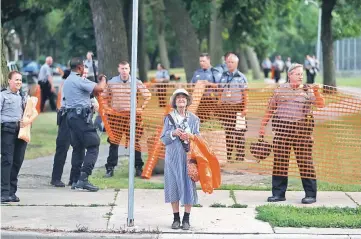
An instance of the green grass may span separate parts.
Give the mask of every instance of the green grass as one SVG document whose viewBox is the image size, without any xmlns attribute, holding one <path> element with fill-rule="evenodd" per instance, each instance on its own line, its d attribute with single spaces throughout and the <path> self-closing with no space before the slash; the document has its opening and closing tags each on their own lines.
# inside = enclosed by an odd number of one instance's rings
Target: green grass
<svg viewBox="0 0 361 239">
<path fill-rule="evenodd" d="M 274 227 L 306 227 L 329 228 L 361 228 L 361 207 L 356 208 L 352 208 L 344 207 L 346 208 L 335 207 L 331 208 L 321 207 L 308 207 L 310 208 L 302 207 L 287 206 L 265 205 L 256 207 L 258 214 L 255 218 L 263 221 L 268 222 Z"/>
<path fill-rule="evenodd" d="M 230 205 L 232 206 L 228 206 L 228 208 L 246 208 L 249 206 L 245 204 L 241 204 L 235 203 L 235 204 Z"/>
<path fill-rule="evenodd" d="M 129 164 L 125 163 L 117 168 L 116 169 L 113 177 L 109 178 L 104 178 L 105 171 L 106 170 L 102 168 L 95 171 L 94 172 L 90 178 L 91 182 L 98 186 L 99 188 L 103 189 L 107 189 L 111 188 L 116 189 L 124 189 L 128 188 L 128 165 Z M 163 189 L 165 184 L 161 183 L 156 183 L 152 182 L 139 178 L 135 178 L 135 188 L 138 189 Z M 125 160 L 121 162 L 127 162 L 127 160 Z"/>
<path fill-rule="evenodd" d="M 56 139 L 58 130 L 58 126 L 56 124 L 56 112 L 45 112 L 47 113 L 42 113 L 38 115 L 33 124 L 31 130 L 31 140 L 27 147 L 26 153 L 25 155 L 25 159 L 33 159 L 50 155 L 55 154 L 56 144 Z M 102 133 L 101 140 L 101 144 L 106 143 L 107 135 Z"/>
<path fill-rule="evenodd" d="M 224 204 L 220 203 L 214 203 L 209 206 L 209 207 L 216 208 L 224 208 L 228 207 Z"/>
</svg>

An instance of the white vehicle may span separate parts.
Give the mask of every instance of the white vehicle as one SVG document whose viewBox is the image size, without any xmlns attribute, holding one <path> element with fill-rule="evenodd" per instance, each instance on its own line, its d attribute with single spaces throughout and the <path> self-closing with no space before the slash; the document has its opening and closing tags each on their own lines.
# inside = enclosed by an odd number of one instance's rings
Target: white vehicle
<svg viewBox="0 0 361 239">
<path fill-rule="evenodd" d="M 28 93 L 29 93 L 29 88 L 27 80 L 27 78 L 22 74 L 23 75 L 22 80 L 22 91 Z M 19 71 L 18 66 L 17 67 L 16 62 L 12 61 L 10 62 L 7 63 L 7 64 L 9 71 Z"/>
</svg>

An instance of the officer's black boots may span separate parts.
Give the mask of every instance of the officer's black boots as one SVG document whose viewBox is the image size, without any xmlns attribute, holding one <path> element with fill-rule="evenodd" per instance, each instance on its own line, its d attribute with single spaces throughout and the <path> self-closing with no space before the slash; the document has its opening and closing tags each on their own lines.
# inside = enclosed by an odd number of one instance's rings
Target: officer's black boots
<svg viewBox="0 0 361 239">
<path fill-rule="evenodd" d="M 91 184 L 88 180 L 88 176 L 85 172 L 81 172 L 81 174 L 78 181 L 75 186 L 75 188 L 80 190 L 84 189 L 93 192 L 95 192 L 99 190 L 99 188 Z"/>
<path fill-rule="evenodd" d="M 136 177 L 141 177 L 142 173 L 142 168 L 140 167 L 136 167 L 135 170 L 136 171 L 135 174 Z"/>
<path fill-rule="evenodd" d="M 114 173 L 114 167 L 107 167 L 106 169 L 106 173 L 104 177 L 106 178 L 113 177 Z"/>
<path fill-rule="evenodd" d="M 305 196 L 307 197 L 303 198 L 301 202 L 304 204 L 311 204 L 316 202 L 316 198 L 314 197 L 309 197 Z"/>
<path fill-rule="evenodd" d="M 57 187 L 65 187 L 65 184 L 60 180 L 54 180 L 53 182 L 53 179 L 50 183 L 52 186 Z"/>
</svg>

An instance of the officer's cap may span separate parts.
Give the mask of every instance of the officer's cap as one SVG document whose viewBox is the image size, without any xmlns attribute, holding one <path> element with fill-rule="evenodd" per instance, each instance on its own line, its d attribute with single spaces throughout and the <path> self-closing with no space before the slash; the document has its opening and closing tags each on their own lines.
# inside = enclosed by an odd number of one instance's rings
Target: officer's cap
<svg viewBox="0 0 361 239">
<path fill-rule="evenodd" d="M 75 57 L 71 59 L 70 64 L 70 68 L 73 69 L 77 68 L 79 65 L 83 65 L 83 60 L 79 57 Z"/>
</svg>

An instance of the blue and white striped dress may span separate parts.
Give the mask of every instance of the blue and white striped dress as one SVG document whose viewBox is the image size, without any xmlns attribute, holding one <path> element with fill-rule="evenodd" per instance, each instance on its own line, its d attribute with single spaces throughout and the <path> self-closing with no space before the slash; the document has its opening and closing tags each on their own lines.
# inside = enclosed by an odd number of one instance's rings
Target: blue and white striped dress
<svg viewBox="0 0 361 239">
<path fill-rule="evenodd" d="M 161 139 L 166 147 L 165 158 L 164 181 L 165 203 L 179 202 L 180 201 L 182 205 L 193 205 L 198 203 L 198 200 L 196 188 L 196 184 L 189 178 L 187 171 L 187 154 L 184 149 L 180 140 L 179 137 L 172 137 L 171 134 L 176 128 L 169 120 L 166 116 Z M 187 112 L 186 116 L 190 131 L 193 134 L 199 134 L 199 118 L 191 112 Z M 177 125 L 179 121 L 175 120 Z M 174 116 L 174 112 L 170 113 Z"/>
</svg>

